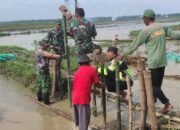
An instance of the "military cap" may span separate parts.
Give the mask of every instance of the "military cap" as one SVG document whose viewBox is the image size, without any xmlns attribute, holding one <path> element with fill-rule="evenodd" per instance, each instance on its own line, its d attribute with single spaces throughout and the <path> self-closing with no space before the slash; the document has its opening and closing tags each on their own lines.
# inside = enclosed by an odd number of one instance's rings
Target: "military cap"
<svg viewBox="0 0 180 130">
<path fill-rule="evenodd" d="M 155 18 L 155 12 L 151 9 L 147 9 L 144 11 L 143 18 L 146 17 L 151 18 Z"/>
<path fill-rule="evenodd" d="M 90 62 L 90 61 L 89 57 L 85 54 L 81 55 L 78 57 L 78 63 L 83 63 Z"/>
</svg>

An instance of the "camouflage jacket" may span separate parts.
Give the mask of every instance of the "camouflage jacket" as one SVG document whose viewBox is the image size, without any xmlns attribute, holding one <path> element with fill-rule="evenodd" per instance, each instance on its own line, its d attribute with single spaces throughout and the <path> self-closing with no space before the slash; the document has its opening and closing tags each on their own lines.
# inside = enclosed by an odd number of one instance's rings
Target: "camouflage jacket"
<svg viewBox="0 0 180 130">
<path fill-rule="evenodd" d="M 64 53 L 65 49 L 64 51 L 64 37 L 63 33 L 64 35 L 63 30 L 57 31 L 53 30 L 49 32 L 47 37 L 43 39 L 47 44 L 52 45 L 57 48 L 60 48 L 60 52 L 63 53 Z"/>
<path fill-rule="evenodd" d="M 73 19 L 71 20 L 70 33 L 75 40 L 75 43 L 76 45 L 84 43 L 86 44 L 87 43 L 92 43 L 92 38 L 96 36 L 97 34 L 95 26 L 92 22 L 87 21 L 85 18 L 82 18 L 77 20 Z"/>
</svg>

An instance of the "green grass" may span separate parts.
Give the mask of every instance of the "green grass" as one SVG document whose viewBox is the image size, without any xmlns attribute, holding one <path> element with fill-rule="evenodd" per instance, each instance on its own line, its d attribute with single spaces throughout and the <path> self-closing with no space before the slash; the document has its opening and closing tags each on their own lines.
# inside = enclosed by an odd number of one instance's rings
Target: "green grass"
<svg viewBox="0 0 180 130">
<path fill-rule="evenodd" d="M 0 31 L 10 31 L 23 30 L 38 29 L 42 29 L 53 28 L 55 26 L 55 22 L 58 20 L 41 20 L 37 21 L 24 21 L 10 22 L 6 22 L 0 23 Z"/>
<path fill-rule="evenodd" d="M 11 34 L 9 33 L 0 32 L 0 37 L 7 36 L 9 36 Z"/>
<path fill-rule="evenodd" d="M 5 72 L 7 75 L 19 82 L 20 82 L 26 86 L 28 86 L 34 83 L 35 79 L 35 72 L 34 59 L 33 52 L 19 47 L 13 46 L 10 47 L 6 46 L 0 46 L 0 53 L 12 53 L 16 54 L 17 58 L 17 60 L 15 61 L 8 61 L 0 63 L 0 65 L 1 71 Z"/>
</svg>

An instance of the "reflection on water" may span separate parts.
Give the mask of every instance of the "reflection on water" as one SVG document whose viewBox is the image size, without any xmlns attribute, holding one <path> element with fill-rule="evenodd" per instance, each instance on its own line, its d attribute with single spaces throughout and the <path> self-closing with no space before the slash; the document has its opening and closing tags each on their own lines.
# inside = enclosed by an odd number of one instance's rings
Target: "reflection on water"
<svg viewBox="0 0 180 130">
<path fill-rule="evenodd" d="M 8 80 L 2 77 L 0 77 L 0 126 L 0 130 L 71 130 L 72 124 L 72 123 L 67 120 L 56 115 L 50 112 L 36 104 L 30 99 L 26 96 L 22 95 L 25 93 L 29 93 L 27 89 L 25 89 L 18 84 L 12 81 L 8 81 Z"/>
</svg>

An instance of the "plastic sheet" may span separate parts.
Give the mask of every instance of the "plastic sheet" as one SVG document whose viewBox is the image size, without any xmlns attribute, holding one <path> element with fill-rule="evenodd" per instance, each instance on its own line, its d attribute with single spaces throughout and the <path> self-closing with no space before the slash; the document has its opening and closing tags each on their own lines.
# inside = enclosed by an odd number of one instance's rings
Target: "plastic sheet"
<svg viewBox="0 0 180 130">
<path fill-rule="evenodd" d="M 1 61 L 12 60 L 16 60 L 16 55 L 14 54 L 0 54 L 0 63 Z"/>
</svg>

